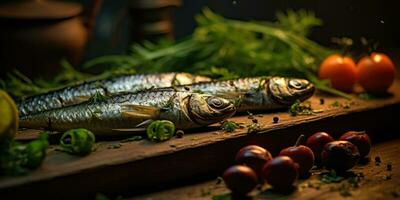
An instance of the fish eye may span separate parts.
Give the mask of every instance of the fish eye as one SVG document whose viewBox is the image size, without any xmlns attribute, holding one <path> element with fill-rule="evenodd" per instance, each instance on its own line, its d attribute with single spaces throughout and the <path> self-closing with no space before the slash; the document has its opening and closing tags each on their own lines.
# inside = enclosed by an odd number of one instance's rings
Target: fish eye
<svg viewBox="0 0 400 200">
<path fill-rule="evenodd" d="M 226 107 L 227 105 L 222 99 L 214 97 L 209 97 L 207 101 L 210 106 L 214 108 L 219 109 Z"/>
<path fill-rule="evenodd" d="M 289 82 L 289 87 L 291 88 L 298 89 L 302 89 L 306 88 L 307 84 L 304 83 L 304 81 L 295 79 L 291 80 Z"/>
</svg>

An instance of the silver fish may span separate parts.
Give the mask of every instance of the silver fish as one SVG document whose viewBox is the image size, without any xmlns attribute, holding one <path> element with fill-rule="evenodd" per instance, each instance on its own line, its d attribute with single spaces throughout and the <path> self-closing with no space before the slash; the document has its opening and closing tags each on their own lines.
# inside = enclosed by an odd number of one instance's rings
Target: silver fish
<svg viewBox="0 0 400 200">
<path fill-rule="evenodd" d="M 232 102 L 236 102 L 237 110 L 238 112 L 249 111 L 266 110 L 282 108 L 290 106 L 297 100 L 304 101 L 313 95 L 315 89 L 313 84 L 307 80 L 303 79 L 279 77 L 256 77 L 252 78 L 245 78 L 223 81 L 216 81 L 197 83 L 187 85 L 177 86 L 171 89 L 178 91 L 197 92 L 221 97 L 229 100 Z"/>
<path fill-rule="evenodd" d="M 188 129 L 205 126 L 221 121 L 232 116 L 235 112 L 235 106 L 229 101 L 219 97 L 215 97 L 210 95 L 184 92 L 177 92 L 170 90 L 159 91 L 146 91 L 133 94 L 128 94 L 113 96 L 99 102 L 90 101 L 79 104 L 57 109 L 51 110 L 36 114 L 24 116 L 20 117 L 20 127 L 28 128 L 53 130 L 58 131 L 64 131 L 75 128 L 85 128 L 99 135 L 105 135 L 129 133 L 136 130 L 138 126 L 151 120 L 162 119 L 173 121 L 177 129 Z"/>
<path fill-rule="evenodd" d="M 64 107 L 70 105 L 77 104 L 88 100 L 89 98 L 97 93 L 104 95 L 115 95 L 128 92 L 135 92 L 151 88 L 167 87 L 184 84 L 188 84 L 205 81 L 210 81 L 210 79 L 206 77 L 193 75 L 186 73 L 162 73 L 160 74 L 154 74 L 128 75 L 116 77 L 108 79 L 92 81 L 74 86 L 68 87 L 53 91 L 47 93 L 29 97 L 22 101 L 17 102 L 17 104 L 20 116 L 25 116 L 31 114 L 39 113 L 48 110 Z"/>
</svg>

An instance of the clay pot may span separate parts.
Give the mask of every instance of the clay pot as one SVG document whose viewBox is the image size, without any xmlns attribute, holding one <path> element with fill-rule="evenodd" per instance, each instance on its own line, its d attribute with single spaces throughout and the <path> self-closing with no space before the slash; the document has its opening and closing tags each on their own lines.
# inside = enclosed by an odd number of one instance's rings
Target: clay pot
<svg viewBox="0 0 400 200">
<path fill-rule="evenodd" d="M 139 42 L 144 40 L 155 41 L 163 37 L 174 39 L 173 9 L 181 5 L 181 0 L 129 0 L 129 12 L 132 24 L 130 41 L 133 42 Z"/>
<path fill-rule="evenodd" d="M 16 69 L 32 78 L 38 78 L 38 77 L 50 79 L 60 70 L 60 61 L 65 58 L 73 65 L 79 64 L 83 55 L 95 17 L 100 6 L 102 0 L 94 0 L 92 11 L 85 22 L 81 15 L 82 7 L 80 4 L 55 1 L 46 1 L 34 0 L 16 1 L 6 4 L 0 5 L 0 58 L 2 66 L 1 75 Z"/>
</svg>

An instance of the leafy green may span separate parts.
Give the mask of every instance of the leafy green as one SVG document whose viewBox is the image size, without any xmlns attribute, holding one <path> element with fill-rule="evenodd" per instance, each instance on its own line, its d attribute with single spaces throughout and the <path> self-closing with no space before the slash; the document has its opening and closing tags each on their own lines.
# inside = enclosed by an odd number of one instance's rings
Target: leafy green
<svg viewBox="0 0 400 200">
<path fill-rule="evenodd" d="M 227 120 L 223 121 L 220 127 L 221 129 L 222 130 L 226 132 L 232 132 L 236 130 L 236 129 L 241 127 L 242 126 L 238 123 L 232 121 L 228 121 Z"/>
<path fill-rule="evenodd" d="M 223 18 L 208 9 L 204 9 L 203 14 L 196 17 L 198 26 L 190 37 L 176 43 L 161 42 L 155 43 L 146 42 L 132 45 L 129 55 L 122 55 L 120 61 L 117 56 L 97 58 L 85 64 L 85 68 L 108 66 L 118 66 L 118 63 L 128 63 L 139 72 L 185 71 L 205 75 L 219 79 L 229 79 L 247 76 L 274 75 L 302 77 L 312 81 L 320 90 L 348 98 L 352 98 L 347 94 L 334 89 L 327 83 L 318 79 L 316 75 L 319 63 L 328 55 L 334 52 L 306 38 L 312 27 L 323 24 L 312 12 L 301 10 L 297 11 L 277 12 L 277 23 L 261 22 L 247 22 Z"/>
<path fill-rule="evenodd" d="M 0 174 L 15 175 L 19 175 L 27 173 L 29 169 L 33 169 L 39 167 L 42 163 L 46 156 L 46 152 L 49 145 L 48 140 L 48 132 L 44 132 L 40 134 L 39 138 L 30 142 L 26 144 L 19 143 L 14 141 L 6 144 L 2 144 L 0 147 Z"/>
<path fill-rule="evenodd" d="M 224 18 L 214 13 L 208 9 L 204 9 L 201 15 L 196 16 L 197 27 L 192 35 L 177 42 L 172 42 L 165 39 L 155 43 L 146 41 L 140 44 L 136 43 L 132 45 L 126 55 L 110 55 L 96 58 L 84 64 L 83 68 L 105 69 L 103 74 L 93 76 L 74 71 L 73 68 L 64 63 L 67 73 L 49 84 L 45 84 L 41 81 L 31 81 L 25 77 L 17 76 L 12 77 L 11 85 L 7 80 L 0 84 L 15 96 L 22 96 L 26 94 L 37 94 L 75 80 L 104 78 L 122 72 L 141 73 L 181 71 L 210 76 L 217 79 L 228 79 L 251 76 L 275 75 L 307 78 L 315 84 L 318 89 L 350 99 L 349 95 L 331 88 L 329 84 L 316 78 L 319 63 L 328 55 L 334 52 L 306 38 L 312 27 L 323 24 L 312 12 L 302 10 L 296 11 L 278 12 L 276 23 L 255 21 L 242 21 Z"/>
<path fill-rule="evenodd" d="M 300 100 L 296 100 L 290 107 L 289 109 L 289 113 L 293 116 L 302 115 L 310 115 L 314 114 L 314 112 L 311 106 L 310 102 L 303 102 L 303 104 Z"/>
<path fill-rule="evenodd" d="M 308 36 L 312 27 L 318 26 L 322 25 L 322 21 L 316 17 L 314 13 L 304 10 L 300 10 L 296 12 L 296 11 L 290 9 L 286 11 L 286 13 L 282 12 L 278 12 L 276 15 L 280 26 L 288 30 L 300 35 L 304 36 Z"/>
</svg>

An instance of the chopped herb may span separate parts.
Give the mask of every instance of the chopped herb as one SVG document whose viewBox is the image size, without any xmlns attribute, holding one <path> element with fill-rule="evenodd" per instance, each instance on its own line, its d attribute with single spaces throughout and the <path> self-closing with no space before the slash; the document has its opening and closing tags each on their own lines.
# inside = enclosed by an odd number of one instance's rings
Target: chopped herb
<svg viewBox="0 0 400 200">
<path fill-rule="evenodd" d="M 362 178 L 361 176 L 353 176 L 355 177 L 351 177 L 346 181 L 348 182 L 341 183 L 338 187 L 332 186 L 330 190 L 339 192 L 340 195 L 344 197 L 351 196 L 351 190 L 354 189 L 358 188 L 360 186 L 360 182 Z"/>
<path fill-rule="evenodd" d="M 201 94 L 205 93 L 201 90 L 199 89 L 195 89 L 191 91 L 194 93 L 198 93 Z"/>
<path fill-rule="evenodd" d="M 279 122 L 279 117 L 276 117 L 272 118 L 273 123 L 275 124 Z"/>
<path fill-rule="evenodd" d="M 232 132 L 234 131 L 238 128 L 240 128 L 240 124 L 235 122 L 231 121 L 224 120 L 221 125 L 220 127 L 223 131 L 228 132 Z"/>
<path fill-rule="evenodd" d="M 329 171 L 331 172 L 322 175 L 320 180 L 325 183 L 337 183 L 342 181 L 343 179 L 344 181 L 344 177 L 337 175 L 337 173 L 333 170 Z"/>
<path fill-rule="evenodd" d="M 259 131 L 261 127 L 260 126 L 258 123 L 253 123 L 247 126 L 247 133 L 255 133 Z"/>
<path fill-rule="evenodd" d="M 296 100 L 295 103 L 290 106 L 289 112 L 292 116 L 303 115 L 310 115 L 314 114 L 314 113 L 311 107 L 311 103 L 309 102 L 303 102 L 302 104 L 300 100 Z"/>
<path fill-rule="evenodd" d="M 176 137 L 178 138 L 182 138 L 184 135 L 184 131 L 182 130 L 177 130 L 176 133 Z"/>
<path fill-rule="evenodd" d="M 243 98 L 244 97 L 241 96 L 237 97 L 235 100 L 234 98 L 234 102 L 233 102 L 235 106 L 235 107 L 239 107 L 242 103 L 243 102 Z"/>
<path fill-rule="evenodd" d="M 109 100 L 109 97 L 102 94 L 101 92 L 97 91 L 96 92 L 93 96 L 90 97 L 88 101 L 92 103 L 98 103 L 107 101 L 108 98 Z"/>
<path fill-rule="evenodd" d="M 342 105 L 338 102 L 340 101 L 335 100 L 337 101 L 335 101 L 330 105 L 333 107 L 339 107 Z"/>
<path fill-rule="evenodd" d="M 375 95 L 368 93 L 361 93 L 357 95 L 359 96 L 358 97 L 361 99 L 366 100 L 371 100 L 379 98 Z"/>
<path fill-rule="evenodd" d="M 122 143 L 124 143 L 134 141 L 138 141 L 143 139 L 143 136 L 133 136 L 128 138 L 127 138 L 120 141 Z"/>
<path fill-rule="evenodd" d="M 161 110 L 167 111 L 172 109 L 174 105 L 174 100 L 176 96 L 176 94 L 175 94 L 173 95 L 172 95 L 166 103 L 162 106 Z"/>
</svg>

